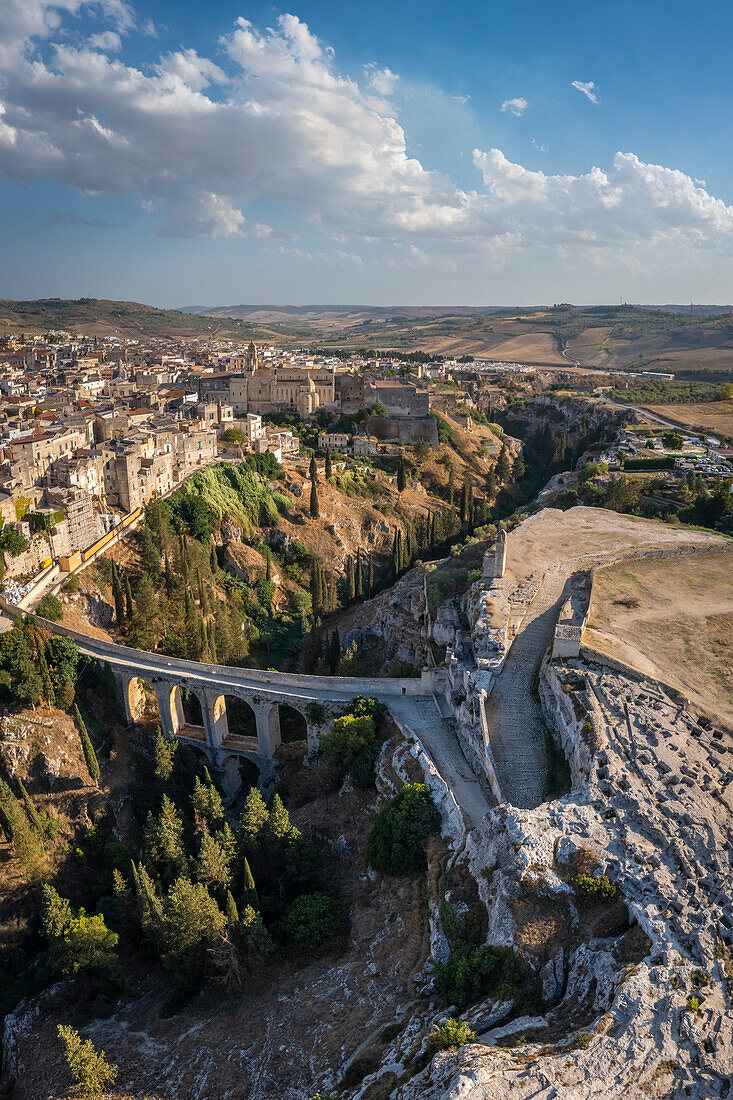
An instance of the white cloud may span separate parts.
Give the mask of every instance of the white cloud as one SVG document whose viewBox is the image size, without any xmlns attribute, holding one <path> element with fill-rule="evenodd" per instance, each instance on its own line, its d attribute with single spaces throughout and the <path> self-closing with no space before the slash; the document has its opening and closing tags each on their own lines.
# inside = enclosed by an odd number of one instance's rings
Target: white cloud
<svg viewBox="0 0 733 1100">
<path fill-rule="evenodd" d="M 596 91 L 594 82 L 592 81 L 585 83 L 578 80 L 571 82 L 571 86 L 587 97 L 593 104 L 597 104 L 600 101 Z"/>
<path fill-rule="evenodd" d="M 518 97 L 516 98 L 508 99 L 502 102 L 500 109 L 501 112 L 509 112 L 515 116 L 520 117 L 526 109 L 528 105 L 527 100 L 523 97 Z"/>
<path fill-rule="evenodd" d="M 107 31 L 94 34 L 89 38 L 89 43 L 92 47 L 107 52 L 116 52 L 120 50 L 122 46 L 122 41 L 120 35 L 114 31 Z"/>
<path fill-rule="evenodd" d="M 229 238 L 244 233 L 246 206 L 259 196 L 287 208 L 289 225 L 294 212 L 328 235 L 347 234 L 349 240 L 393 242 L 402 246 L 404 262 L 446 272 L 458 252 L 502 258 L 511 252 L 544 248 L 596 254 L 644 245 L 652 263 L 654 251 L 674 247 L 679 261 L 706 246 L 728 254 L 733 248 L 733 210 L 685 173 L 645 162 L 631 153 L 617 153 L 610 168 L 595 167 L 580 175 L 545 175 L 509 161 L 500 150 L 473 151 L 481 185 L 465 190 L 408 154 L 405 134 L 388 99 L 373 84 L 389 71 L 370 66 L 364 85 L 338 71 L 333 55 L 296 16 L 282 15 L 274 28 L 261 31 L 242 18 L 223 39 L 219 65 L 188 47 L 160 56 L 155 67 L 145 71 L 64 35 L 63 18 L 96 11 L 121 34 L 128 33 L 134 14 L 118 0 L 87 7 L 81 0 L 0 0 L 0 41 L 15 43 L 11 55 L 0 48 L 0 174 L 19 183 L 48 179 L 77 189 L 132 198 L 162 221 L 161 234 Z M 252 233 L 271 242 L 294 236 L 256 222 Z M 575 85 L 592 98 L 594 85 Z M 525 106 L 524 98 L 504 103 Z M 44 38 L 43 56 L 35 47 Z"/>
<path fill-rule="evenodd" d="M 380 96 L 387 96 L 391 95 L 399 78 L 397 74 L 393 73 L 389 68 L 379 69 L 372 65 L 363 67 L 367 77 L 369 86 L 375 90 Z"/>
<path fill-rule="evenodd" d="M 539 142 L 534 138 L 532 138 L 531 141 L 532 146 L 542 153 L 546 153 L 548 150 L 548 146 L 543 143 Z"/>
</svg>

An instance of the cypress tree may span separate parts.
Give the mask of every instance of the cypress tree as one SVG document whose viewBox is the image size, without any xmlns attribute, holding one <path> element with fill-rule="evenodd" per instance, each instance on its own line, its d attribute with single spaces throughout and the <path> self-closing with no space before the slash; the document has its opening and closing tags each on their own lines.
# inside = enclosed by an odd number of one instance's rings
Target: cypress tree
<svg viewBox="0 0 733 1100">
<path fill-rule="evenodd" d="M 403 568 L 407 568 L 411 564 L 413 556 L 412 537 L 412 529 L 409 521 L 405 523 L 404 544 L 404 549 Z"/>
<path fill-rule="evenodd" d="M 312 455 L 310 460 L 309 467 L 309 477 L 312 482 L 317 482 L 318 478 L 318 469 L 316 460 L 315 455 Z"/>
<path fill-rule="evenodd" d="M 347 605 L 352 604 L 355 598 L 355 587 L 354 564 L 353 557 L 349 554 L 346 560 L 346 599 Z"/>
<path fill-rule="evenodd" d="M 326 450 L 325 463 L 325 478 L 330 479 L 332 475 L 332 463 L 331 454 L 330 450 Z"/>
<path fill-rule="evenodd" d="M 212 663 L 217 664 L 218 662 L 217 655 L 215 629 L 215 625 L 213 620 L 210 620 L 207 627 L 208 647 Z"/>
<path fill-rule="evenodd" d="M 399 531 L 396 529 L 394 534 L 391 561 L 393 578 L 396 579 L 399 574 L 400 568 L 399 545 Z"/>
<path fill-rule="evenodd" d="M 404 456 L 401 456 L 399 462 L 397 472 L 397 488 L 400 493 L 406 488 L 406 469 Z"/>
<path fill-rule="evenodd" d="M 265 581 L 270 582 L 272 578 L 272 560 L 270 555 L 268 554 L 266 561 L 266 566 Z"/>
<path fill-rule="evenodd" d="M 507 449 L 505 444 L 503 444 L 496 464 L 496 475 L 499 482 L 503 484 L 508 479 L 510 472 L 510 467 Z"/>
<path fill-rule="evenodd" d="M 373 556 L 370 552 L 368 559 L 367 592 L 369 598 L 373 597 L 374 589 L 374 569 Z"/>
<path fill-rule="evenodd" d="M 203 614 L 206 614 L 207 606 L 203 581 L 202 576 L 199 570 L 197 576 L 198 584 L 199 604 Z"/>
<path fill-rule="evenodd" d="M 50 707 L 55 705 L 56 699 L 52 681 L 50 675 L 45 653 L 45 644 L 39 638 L 37 648 L 38 669 L 43 685 L 43 695 Z"/>
<path fill-rule="evenodd" d="M 216 547 L 213 537 L 212 536 L 210 547 L 210 566 L 212 577 L 216 575 L 219 568 Z"/>
<path fill-rule="evenodd" d="M 363 596 L 363 569 L 361 555 L 361 549 L 360 546 L 357 550 L 355 569 L 355 597 L 360 600 Z"/>
<path fill-rule="evenodd" d="M 320 513 L 316 480 L 313 480 L 311 486 L 309 513 L 312 519 L 318 518 Z"/>
<path fill-rule="evenodd" d="M 123 624 L 125 611 L 124 606 L 123 594 L 118 570 L 116 565 L 113 561 L 112 572 L 112 589 L 115 611 L 116 623 L 120 626 Z"/>
<path fill-rule="evenodd" d="M 495 498 L 497 490 L 497 480 L 495 467 L 493 465 L 486 476 L 486 494 L 488 499 L 492 500 Z"/>
<path fill-rule="evenodd" d="M 16 778 L 23 802 L 26 814 L 30 823 L 39 834 L 43 834 L 43 824 L 39 814 L 35 807 L 21 778 L 18 775 Z"/>
<path fill-rule="evenodd" d="M 225 913 L 227 924 L 231 929 L 237 926 L 239 922 L 239 916 L 235 900 L 234 899 L 230 890 L 227 891 L 225 906 Z"/>
<path fill-rule="evenodd" d="M 404 543 L 402 531 L 398 529 L 397 536 L 397 552 L 398 574 L 404 570 L 405 564 Z"/>
<path fill-rule="evenodd" d="M 448 503 L 452 507 L 454 503 L 454 472 L 452 464 L 449 471 L 449 476 L 447 489 Z"/>
<path fill-rule="evenodd" d="M 319 565 L 321 564 L 314 559 L 311 566 L 310 591 L 312 603 L 312 610 L 314 619 L 318 619 L 322 614 L 323 608 L 321 579 L 319 572 Z"/>
<path fill-rule="evenodd" d="M 242 903 L 244 907 L 248 905 L 256 910 L 259 910 L 259 900 L 254 879 L 246 856 L 244 860 L 243 887 Z"/>
<path fill-rule="evenodd" d="M 173 590 L 173 576 L 167 552 L 166 551 L 164 559 L 164 583 L 166 595 L 170 597 Z"/>
<path fill-rule="evenodd" d="M 466 524 L 469 510 L 468 495 L 469 489 L 468 484 L 468 480 L 464 479 L 462 487 L 460 502 L 460 518 L 462 526 Z"/>
<path fill-rule="evenodd" d="M 87 729 L 79 711 L 78 705 L 74 704 L 74 715 L 78 730 L 85 760 L 90 777 L 95 785 L 97 785 L 100 774 L 99 764 L 91 741 L 88 734 Z"/>
<path fill-rule="evenodd" d="M 329 647 L 329 655 L 328 662 L 331 673 L 335 674 L 340 657 L 340 639 L 338 630 L 335 627 L 331 635 Z"/>
<path fill-rule="evenodd" d="M 133 602 L 129 576 L 126 576 L 125 581 L 125 598 L 126 618 L 128 623 L 132 622 L 133 612 Z"/>
</svg>

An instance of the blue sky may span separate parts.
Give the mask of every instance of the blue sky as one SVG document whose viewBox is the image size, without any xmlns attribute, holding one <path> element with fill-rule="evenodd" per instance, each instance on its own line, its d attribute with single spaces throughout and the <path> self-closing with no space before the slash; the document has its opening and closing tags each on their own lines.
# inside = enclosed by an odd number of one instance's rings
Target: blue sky
<svg viewBox="0 0 733 1100">
<path fill-rule="evenodd" d="M 0 7 L 0 218 L 6 257 L 0 277 L 1 297 L 90 296 L 134 299 L 161 305 L 258 303 L 501 304 L 570 301 L 732 301 L 733 191 L 729 122 L 732 100 L 728 53 L 733 17 L 722 5 L 489 3 L 403 3 L 306 2 L 285 7 L 217 0 L 206 5 L 157 0 L 134 5 L 126 0 L 2 0 Z"/>
</svg>

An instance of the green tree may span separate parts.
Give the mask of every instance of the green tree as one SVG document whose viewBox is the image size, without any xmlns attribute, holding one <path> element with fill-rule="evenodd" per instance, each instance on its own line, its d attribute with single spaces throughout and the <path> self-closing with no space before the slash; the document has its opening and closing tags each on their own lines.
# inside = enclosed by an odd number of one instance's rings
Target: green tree
<svg viewBox="0 0 733 1100">
<path fill-rule="evenodd" d="M 373 719 L 366 715 L 358 716 L 351 714 L 346 714 L 334 720 L 330 731 L 321 737 L 320 746 L 323 759 L 343 771 L 347 770 L 355 758 L 370 746 L 375 739 L 375 725 Z"/>
<path fill-rule="evenodd" d="M 125 604 L 126 618 L 128 623 L 131 623 L 133 618 L 133 600 L 129 577 L 129 575 L 125 577 Z"/>
<path fill-rule="evenodd" d="M 502 444 L 499 456 L 496 464 L 495 471 L 498 482 L 502 484 L 506 482 L 510 474 L 510 461 L 506 445 Z"/>
<path fill-rule="evenodd" d="M 236 428 L 229 428 L 222 432 L 220 437 L 224 442 L 242 444 L 245 442 L 245 436 L 243 430 Z"/>
<path fill-rule="evenodd" d="M 363 587 L 363 566 L 361 552 L 361 548 L 358 546 L 354 570 L 355 598 L 361 600 L 364 594 Z"/>
<path fill-rule="evenodd" d="M 316 459 L 314 455 L 310 458 L 309 469 L 309 478 L 313 484 L 318 481 L 318 469 Z"/>
<path fill-rule="evenodd" d="M 242 901 L 244 906 L 249 906 L 254 910 L 259 910 L 259 900 L 254 879 L 248 859 L 244 857 Z"/>
<path fill-rule="evenodd" d="M 257 788 L 251 787 L 246 797 L 240 819 L 244 839 L 251 844 L 256 844 L 264 827 L 268 820 L 269 816 L 267 808 L 260 792 Z"/>
<path fill-rule="evenodd" d="M 172 776 L 178 744 L 176 737 L 164 738 L 159 726 L 156 731 L 156 737 L 154 749 L 155 768 L 154 772 L 156 779 L 162 782 L 167 782 Z"/>
<path fill-rule="evenodd" d="M 325 459 L 325 477 L 328 481 L 332 476 L 332 462 L 331 453 L 329 449 L 327 449 Z"/>
<path fill-rule="evenodd" d="M 356 595 L 356 586 L 353 557 L 350 553 L 346 558 L 345 571 L 346 601 L 348 607 L 353 603 Z"/>
<path fill-rule="evenodd" d="M 319 501 L 317 489 L 317 484 L 315 480 L 313 480 L 311 485 L 309 509 L 310 517 L 314 519 L 319 518 L 320 512 L 319 505 Z"/>
<path fill-rule="evenodd" d="M 207 769 L 205 769 L 205 783 L 196 775 L 192 799 L 192 803 L 195 815 L 206 823 L 207 827 L 213 828 L 225 820 L 225 812 L 220 793 L 216 788 Z"/>
<path fill-rule="evenodd" d="M 156 869 L 165 883 L 185 873 L 186 865 L 183 843 L 183 820 L 174 803 L 164 794 L 162 798 L 161 809 L 158 815 L 148 812 L 144 833 L 144 850 L 146 857 Z"/>
<path fill-rule="evenodd" d="M 186 986 L 204 976 L 207 969 L 207 955 L 221 938 L 226 926 L 226 918 L 204 885 L 181 876 L 172 884 L 163 904 L 161 931 L 164 963 L 177 983 Z"/>
<path fill-rule="evenodd" d="M 515 458 L 512 468 L 512 476 L 515 481 L 520 481 L 525 475 L 526 469 L 522 451 L 520 451 Z"/>
<path fill-rule="evenodd" d="M 202 835 L 198 860 L 196 866 L 196 877 L 198 881 L 210 888 L 223 888 L 229 886 L 231 879 L 231 872 L 230 867 L 234 853 L 227 850 L 217 837 L 206 832 Z"/>
<path fill-rule="evenodd" d="M 98 761 L 85 724 L 81 716 L 78 706 L 74 704 L 74 715 L 82 747 L 82 750 L 90 777 L 93 783 L 97 786 L 100 775 L 100 770 Z"/>
<path fill-rule="evenodd" d="M 78 1032 L 69 1026 L 58 1025 L 57 1030 L 59 1038 L 63 1045 L 65 1060 L 81 1096 L 88 1097 L 98 1096 L 108 1091 L 114 1084 L 118 1075 L 117 1067 L 108 1062 L 103 1051 L 96 1051 L 91 1040 L 82 1040 Z"/>
<path fill-rule="evenodd" d="M 299 895 L 289 906 L 282 921 L 282 932 L 286 942 L 297 948 L 304 950 L 312 950 L 333 937 L 336 933 L 341 912 L 341 905 L 338 899 L 322 892 Z"/>
<path fill-rule="evenodd" d="M 53 594 L 47 593 L 40 600 L 36 610 L 39 617 L 50 621 L 55 622 L 62 618 L 63 612 L 63 607 L 61 601 Z"/>
<path fill-rule="evenodd" d="M 430 834 L 439 832 L 441 827 L 440 814 L 424 784 L 412 783 L 403 787 L 379 813 L 368 840 L 367 851 L 369 861 L 375 869 L 394 875 L 412 874 L 425 868 L 425 841 Z"/>
<path fill-rule="evenodd" d="M 397 472 L 397 490 L 401 493 L 406 487 L 406 466 L 404 456 L 400 456 Z"/>
<path fill-rule="evenodd" d="M 122 627 L 124 620 L 124 602 L 123 593 L 118 570 L 116 563 L 112 562 L 112 592 L 115 609 L 115 620 L 118 626 Z"/>
</svg>

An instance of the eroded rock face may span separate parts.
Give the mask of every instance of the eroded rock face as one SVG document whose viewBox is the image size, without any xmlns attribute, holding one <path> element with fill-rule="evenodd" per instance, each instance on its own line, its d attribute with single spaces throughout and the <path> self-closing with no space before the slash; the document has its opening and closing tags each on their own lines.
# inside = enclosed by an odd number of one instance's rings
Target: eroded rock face
<svg viewBox="0 0 733 1100">
<path fill-rule="evenodd" d="M 732 922 L 730 900 L 733 887 L 730 795 L 733 771 L 728 764 L 733 738 L 688 711 L 653 686 L 574 661 L 545 668 L 543 692 L 546 713 L 553 718 L 573 768 L 573 791 L 567 797 L 529 811 L 499 805 L 468 835 L 466 857 L 489 916 L 488 943 L 519 947 L 538 979 L 537 1012 L 477 1030 L 479 1042 L 454 1053 L 438 1054 L 429 1066 L 393 1094 L 398 1100 L 528 1100 L 533 1097 L 585 1100 L 591 1097 L 692 1096 L 700 1100 L 728 1096 L 733 1065 L 733 1015 L 730 1004 Z M 620 889 L 618 898 L 585 901 L 575 876 L 582 871 L 595 880 L 603 874 Z M 466 1021 L 481 1027 L 488 1013 L 467 1012 Z"/>
</svg>

